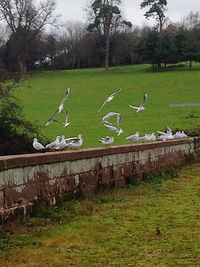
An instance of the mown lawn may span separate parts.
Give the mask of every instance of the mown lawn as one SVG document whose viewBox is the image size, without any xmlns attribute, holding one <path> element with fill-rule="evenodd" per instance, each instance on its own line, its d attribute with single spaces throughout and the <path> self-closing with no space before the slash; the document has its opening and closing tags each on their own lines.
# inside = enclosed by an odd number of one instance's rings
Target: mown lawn
<svg viewBox="0 0 200 267">
<path fill-rule="evenodd" d="M 133 133 L 137 130 L 141 131 L 142 136 L 145 133 L 164 129 L 167 125 L 173 129 L 178 128 L 186 129 L 196 127 L 200 122 L 200 107 L 168 108 L 171 103 L 185 103 L 200 102 L 200 64 L 196 64 L 192 70 L 189 70 L 188 66 L 170 69 L 166 71 L 156 72 L 152 72 L 149 66 L 145 65 L 117 67 L 113 68 L 107 73 L 102 69 L 92 69 L 57 71 L 37 73 L 30 76 L 20 87 L 16 92 L 17 96 L 21 99 L 26 117 L 33 121 L 36 121 L 43 126 L 42 130 L 44 134 L 53 139 L 58 135 L 72 136 L 80 134 L 84 135 L 84 146 L 87 147 L 99 146 L 99 138 L 103 136 L 112 135 L 116 136 L 116 134 L 104 128 L 101 122 L 102 116 L 111 111 L 121 112 L 122 116 L 122 127 L 125 133 L 116 139 L 115 144 L 121 144 L 126 143 L 125 137 Z M 62 125 L 54 123 L 45 129 L 44 124 L 51 114 L 54 112 L 65 93 L 67 83 L 69 83 L 71 88 L 71 94 L 65 105 L 69 108 L 71 125 L 65 130 Z M 139 105 L 145 91 L 149 96 L 146 111 L 142 113 L 137 113 L 130 109 L 128 104 Z M 107 97 L 109 95 L 120 88 L 123 89 L 120 93 L 113 101 L 106 105 L 100 114 L 97 111 Z M 56 118 L 64 121 L 65 115 L 61 114 Z"/>
<path fill-rule="evenodd" d="M 166 174 L 151 176 L 148 180 L 131 185 L 126 188 L 103 194 L 87 199 L 64 202 L 58 209 L 43 211 L 41 217 L 28 219 L 24 225 L 20 224 L 7 227 L 7 234 L 1 235 L 0 242 L 0 266 L 9 267 L 41 267 L 45 266 L 64 267 L 72 266 L 81 267 L 93 267 L 97 266 L 116 267 L 126 266 L 165 267 L 178 266 L 182 267 L 199 266 L 200 258 L 200 164 L 184 167 L 179 173 L 177 177 L 173 177 Z M 156 229 L 160 230 L 160 235 Z"/>
</svg>

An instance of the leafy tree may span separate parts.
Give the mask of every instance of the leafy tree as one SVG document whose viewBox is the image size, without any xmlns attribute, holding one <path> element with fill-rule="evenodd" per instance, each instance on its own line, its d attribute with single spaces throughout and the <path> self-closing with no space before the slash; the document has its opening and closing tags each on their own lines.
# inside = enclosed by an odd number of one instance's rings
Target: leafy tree
<svg viewBox="0 0 200 267">
<path fill-rule="evenodd" d="M 89 24 L 88 29 L 90 31 L 96 31 L 101 37 L 102 35 L 103 46 L 105 50 L 105 68 L 107 71 L 109 67 L 110 47 L 110 43 L 111 37 L 117 30 L 122 24 L 131 27 L 131 23 L 126 21 L 122 19 L 121 11 L 119 7 L 121 3 L 121 0 L 96 0 L 92 2 L 91 8 L 92 18 L 93 22 Z"/>
<path fill-rule="evenodd" d="M 27 70 L 27 59 L 29 52 L 29 47 L 36 36 L 39 36 L 39 34 L 46 24 L 50 24 L 54 22 L 53 12 L 55 8 L 55 0 L 44 0 L 39 2 L 38 5 L 34 3 L 36 1 L 30 0 L 0 0 L 0 13 L 1 19 L 5 21 L 9 28 L 12 33 L 11 37 L 15 42 L 18 52 L 18 60 L 17 60 L 21 73 L 25 73 Z"/>
<path fill-rule="evenodd" d="M 157 25 L 159 32 L 161 32 L 166 19 L 165 14 L 167 4 L 167 0 L 143 0 L 143 1 L 140 6 L 142 8 L 150 7 L 149 8 L 149 9 L 144 15 L 147 19 L 151 18 L 151 17 L 156 19 L 157 23 Z"/>
<path fill-rule="evenodd" d="M 38 136 L 42 141 L 44 138 L 39 132 L 39 128 L 35 125 L 29 121 L 25 119 L 19 100 L 14 96 L 13 91 L 19 83 L 20 79 L 19 77 L 11 77 L 10 75 L 1 72 L 0 75 L 0 136 L 0 155 L 19 154 L 33 152 L 34 150 L 32 146 L 33 138 Z"/>
</svg>

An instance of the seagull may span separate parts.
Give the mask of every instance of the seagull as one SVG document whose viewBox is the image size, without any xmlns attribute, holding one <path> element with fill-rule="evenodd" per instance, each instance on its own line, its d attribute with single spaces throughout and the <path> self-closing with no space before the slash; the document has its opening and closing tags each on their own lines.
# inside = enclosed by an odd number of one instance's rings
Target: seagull
<svg viewBox="0 0 200 267">
<path fill-rule="evenodd" d="M 101 107 L 98 111 L 99 113 L 101 111 L 105 104 L 110 102 L 111 101 L 112 101 L 116 94 L 117 94 L 123 89 L 119 89 L 119 90 L 115 92 L 108 97 L 107 98 Z"/>
<path fill-rule="evenodd" d="M 70 88 L 68 85 L 67 90 L 65 96 L 60 103 L 59 107 L 58 108 L 58 112 L 61 113 L 61 112 L 64 108 L 64 104 L 68 97 L 70 92 Z"/>
<path fill-rule="evenodd" d="M 175 133 L 174 138 L 179 139 L 183 139 L 188 137 L 186 133 L 183 131 L 179 131 Z"/>
<path fill-rule="evenodd" d="M 108 113 L 102 118 L 102 122 L 105 127 L 110 130 L 115 131 L 117 132 L 118 136 L 122 134 L 123 132 L 123 131 L 120 126 L 121 124 L 121 114 L 117 112 L 110 112 Z M 110 118 L 114 116 L 117 116 L 117 127 L 113 125 L 113 124 L 108 121 L 109 117 Z"/>
<path fill-rule="evenodd" d="M 145 107 L 144 107 L 147 101 L 147 97 L 148 97 L 147 93 L 144 93 L 144 96 L 142 101 L 139 107 L 137 107 L 130 105 L 128 106 L 132 108 L 132 109 L 136 109 L 136 112 L 143 111 L 145 110 Z"/>
<path fill-rule="evenodd" d="M 125 138 L 127 140 L 131 140 L 133 142 L 137 142 L 139 139 L 139 133 L 141 132 L 137 131 L 136 133 L 132 135 Z"/>
<path fill-rule="evenodd" d="M 104 123 L 104 126 L 108 129 L 112 131 L 116 131 L 117 135 L 118 136 L 122 134 L 123 132 L 123 130 L 122 129 L 115 126 L 111 124 L 108 124 Z"/>
<path fill-rule="evenodd" d="M 46 148 L 42 145 L 42 144 L 38 142 L 37 138 L 34 138 L 33 141 L 33 147 L 37 150 L 42 150 Z"/>
<path fill-rule="evenodd" d="M 150 133 L 152 134 L 145 134 L 145 136 L 141 137 L 139 137 L 139 140 L 147 141 L 148 142 L 155 141 L 156 139 L 156 137 L 154 133 Z"/>
<path fill-rule="evenodd" d="M 56 149 L 56 148 L 58 145 L 60 141 L 60 136 L 57 136 L 55 140 L 52 142 L 46 145 L 46 148 L 55 149 Z"/>
<path fill-rule="evenodd" d="M 59 138 L 59 141 L 55 149 L 57 150 L 61 150 L 65 148 L 67 146 L 65 141 L 65 137 L 63 134 L 63 136 Z"/>
<path fill-rule="evenodd" d="M 106 114 L 102 119 L 102 123 L 104 124 L 104 123 L 112 125 L 113 124 L 108 121 L 107 120 L 112 117 L 117 116 L 117 122 L 120 123 L 121 121 L 121 117 L 120 119 L 121 115 L 121 114 L 117 112 L 110 112 Z"/>
<path fill-rule="evenodd" d="M 67 128 L 69 125 L 70 124 L 69 119 L 69 112 L 67 108 L 66 113 L 66 118 L 65 123 L 60 121 L 56 119 L 53 119 L 53 121 L 64 125 L 64 128 Z"/>
<path fill-rule="evenodd" d="M 71 141 L 67 143 L 66 141 L 66 145 L 69 147 L 75 148 L 79 148 L 81 145 L 82 147 L 83 141 L 82 135 L 78 135 L 78 137 L 71 138 Z M 68 141 L 70 139 L 69 137 Z"/>
<path fill-rule="evenodd" d="M 68 85 L 67 90 L 65 96 L 60 103 L 58 107 L 54 113 L 53 114 L 48 120 L 45 124 L 46 127 L 54 121 L 55 121 L 55 117 L 57 113 L 61 113 L 61 112 L 64 108 L 64 104 L 66 100 L 69 95 L 70 91 L 70 87 Z"/>
<path fill-rule="evenodd" d="M 59 111 L 58 108 L 53 114 L 47 121 L 45 124 L 46 128 L 48 126 L 53 122 L 56 115 Z"/>
<path fill-rule="evenodd" d="M 104 137 L 106 138 L 103 137 L 99 139 L 101 140 L 99 140 L 101 144 L 102 144 L 108 147 L 109 146 L 114 142 L 114 137 L 110 136 L 112 137 L 109 136 Z"/>
</svg>

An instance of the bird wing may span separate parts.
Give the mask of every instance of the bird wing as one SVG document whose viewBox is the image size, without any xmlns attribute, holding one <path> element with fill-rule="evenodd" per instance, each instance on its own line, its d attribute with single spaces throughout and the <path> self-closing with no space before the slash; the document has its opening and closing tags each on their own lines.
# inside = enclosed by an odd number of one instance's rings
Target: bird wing
<svg viewBox="0 0 200 267">
<path fill-rule="evenodd" d="M 140 108 L 138 107 L 134 107 L 136 106 L 129 105 L 129 108 L 130 106 L 133 110 L 134 109 L 138 110 Z"/>
<path fill-rule="evenodd" d="M 70 110 L 66 109 L 66 117 L 65 124 L 64 124 L 66 128 L 70 123 L 69 122 L 69 111 Z"/>
<path fill-rule="evenodd" d="M 56 119 L 53 119 L 53 121 L 59 123 L 63 125 L 65 125 L 65 123 L 63 123 L 63 122 Z"/>
<path fill-rule="evenodd" d="M 161 135 L 166 135 L 166 133 L 161 131 L 157 131 L 157 133 L 159 133 Z"/>
<path fill-rule="evenodd" d="M 106 114 L 102 119 L 102 123 L 106 123 L 105 122 L 107 123 L 107 119 L 108 119 L 114 116 L 118 116 L 119 113 L 114 112 L 110 112 Z M 110 124 L 109 121 L 108 123 Z"/>
<path fill-rule="evenodd" d="M 117 116 L 117 127 L 120 128 L 121 122 L 121 116 L 120 112 Z"/>
<path fill-rule="evenodd" d="M 68 97 L 70 93 L 70 88 L 68 85 L 65 96 L 64 97 L 61 101 L 58 108 L 59 112 L 60 113 L 63 109 L 64 104 Z"/>
<path fill-rule="evenodd" d="M 59 111 L 59 109 L 57 109 L 47 121 L 45 124 L 46 127 L 53 122 L 54 119 L 56 115 Z"/>
<path fill-rule="evenodd" d="M 101 111 L 104 106 L 108 101 L 108 98 L 107 98 L 102 105 L 98 111 L 99 113 Z"/>
<path fill-rule="evenodd" d="M 148 93 L 144 93 L 144 96 L 140 106 L 143 106 L 144 107 L 145 103 L 146 105 L 148 95 L 146 94 Z"/>
</svg>

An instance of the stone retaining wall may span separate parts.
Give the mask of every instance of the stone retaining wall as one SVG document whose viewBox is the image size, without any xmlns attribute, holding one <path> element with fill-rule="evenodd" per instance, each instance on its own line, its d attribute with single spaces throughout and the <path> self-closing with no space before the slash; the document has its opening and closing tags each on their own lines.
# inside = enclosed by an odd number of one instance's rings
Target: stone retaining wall
<svg viewBox="0 0 200 267">
<path fill-rule="evenodd" d="M 200 159 L 200 139 L 195 138 L 184 140 L 177 140 L 144 144 L 116 146 L 117 147 L 103 148 L 83 149 L 79 151 L 50 152 L 11 156 L 0 157 L 0 220 L 4 221 L 17 214 L 22 213 L 26 214 L 29 208 L 39 199 L 46 200 L 51 204 L 55 204 L 58 197 L 66 196 L 72 196 L 76 194 L 86 194 L 117 187 L 125 185 L 130 178 L 141 179 L 145 173 L 151 172 L 160 169 L 183 164 L 188 161 Z"/>
</svg>

